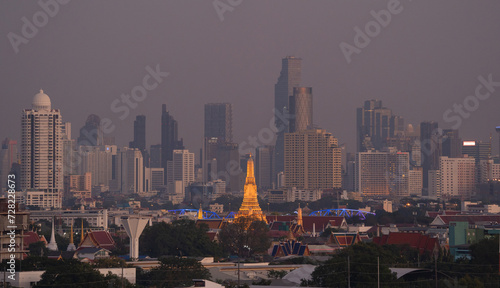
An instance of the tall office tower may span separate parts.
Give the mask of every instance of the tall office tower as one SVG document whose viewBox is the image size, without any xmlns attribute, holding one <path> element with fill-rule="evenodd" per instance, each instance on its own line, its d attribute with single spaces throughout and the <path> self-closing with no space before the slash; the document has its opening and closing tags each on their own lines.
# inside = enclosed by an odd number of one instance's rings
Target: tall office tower
<svg viewBox="0 0 500 288">
<path fill-rule="evenodd" d="M 274 146 L 260 146 L 256 148 L 255 165 L 255 173 L 256 181 L 257 185 L 260 189 L 265 190 L 275 187 L 274 170 L 274 160 L 273 162 L 274 154 Z"/>
<path fill-rule="evenodd" d="M 440 156 L 440 172 L 441 196 L 448 197 L 458 197 L 465 198 L 475 194 L 476 181 L 475 178 L 475 159 L 471 157 L 457 158 L 449 158 L 445 156 Z"/>
<path fill-rule="evenodd" d="M 293 87 L 293 95 L 289 97 L 289 132 L 291 133 L 305 130 L 313 128 L 313 96 L 311 87 Z"/>
<path fill-rule="evenodd" d="M 362 108 L 357 108 L 357 122 L 356 126 L 357 130 L 357 152 L 363 152 L 371 149 L 380 150 L 386 146 L 387 139 L 404 133 L 404 118 L 397 116 L 393 116 L 391 110 L 382 106 L 382 101 L 378 100 L 366 100 Z"/>
<path fill-rule="evenodd" d="M 61 127 L 62 123 L 62 117 L 59 109 L 51 109 L 51 102 L 49 96 L 42 91 L 34 96 L 31 109 L 25 109 L 22 116 L 21 173 L 21 188 L 27 190 L 27 203 L 33 203 L 44 208 L 54 207 L 60 209 L 63 189 L 63 152 Z M 30 191 L 37 191 L 31 194 Z"/>
<path fill-rule="evenodd" d="M 463 141 L 462 144 L 462 155 L 467 155 L 471 157 L 475 158 L 476 163 L 479 163 L 481 159 L 482 160 L 487 160 L 491 158 L 491 143 L 489 142 L 476 141 L 472 140 L 473 141 Z"/>
<path fill-rule="evenodd" d="M 460 137 L 459 136 L 459 131 L 454 129 L 443 129 L 442 148 L 442 156 L 446 156 L 450 158 L 461 158 L 462 156 L 462 141 Z"/>
<path fill-rule="evenodd" d="M 124 147 L 113 156 L 113 164 L 112 179 L 110 182 L 110 191 L 119 192 L 123 194 L 141 193 L 143 190 L 144 171 L 143 160 L 141 151 L 135 148 Z"/>
<path fill-rule="evenodd" d="M 162 187 L 166 186 L 164 184 L 164 172 L 163 168 L 144 168 L 144 172 L 143 191 L 146 192 L 155 191 L 159 191 Z"/>
<path fill-rule="evenodd" d="M 171 194 L 176 194 L 183 197 L 186 186 L 187 187 L 194 182 L 194 161 L 195 163 L 194 153 L 189 152 L 189 150 L 173 150 L 173 160 L 169 162 L 167 181 L 168 192 Z"/>
<path fill-rule="evenodd" d="M 409 162 L 409 153 L 393 151 L 385 152 L 369 151 L 367 152 L 359 152 L 356 156 L 356 165 L 357 175 L 356 185 L 357 191 L 361 192 L 366 196 L 380 196 L 403 197 L 409 196 L 408 182 Z"/>
<path fill-rule="evenodd" d="M 221 143 L 217 137 L 204 137 L 203 143 L 202 154 L 203 164 L 202 162 L 203 178 L 203 182 L 207 182 L 217 180 L 217 170 L 215 163 L 217 155 L 217 151 L 220 143 Z"/>
<path fill-rule="evenodd" d="M 479 183 L 486 183 L 489 181 L 496 181 L 500 180 L 500 164 L 496 164 L 493 159 L 488 159 L 490 160 L 480 160 L 479 173 Z"/>
<path fill-rule="evenodd" d="M 275 106 L 274 111 L 275 123 L 277 130 L 277 136 L 275 148 L 275 168 L 274 175 L 277 175 L 279 172 L 284 171 L 284 151 L 285 135 L 289 130 L 289 117 L 288 113 L 289 97 L 293 95 L 293 87 L 300 87 L 301 77 L 301 63 L 302 59 L 292 56 L 288 56 L 282 59 L 282 68 L 277 82 L 275 85 Z"/>
<path fill-rule="evenodd" d="M 311 129 L 285 134 L 285 169 L 284 171 L 286 187 L 295 187 L 301 189 L 324 189 L 341 188 L 341 150 L 338 146 L 338 140 L 329 133 L 321 129 Z"/>
<path fill-rule="evenodd" d="M 462 155 L 468 155 L 468 157 L 472 157 L 475 159 L 476 171 L 476 180 L 479 184 L 481 180 L 480 169 L 480 160 L 487 160 L 491 158 L 491 142 L 473 141 L 463 141 L 462 146 Z"/>
<path fill-rule="evenodd" d="M 178 126 L 177 122 L 169 112 L 166 108 L 166 104 L 162 104 L 161 129 L 161 163 L 162 163 L 161 167 L 164 168 L 165 176 L 164 182 L 167 183 L 168 167 L 168 161 L 172 161 L 173 154 L 173 150 L 178 149 L 184 149 L 183 143 L 182 139 L 178 141 Z"/>
<path fill-rule="evenodd" d="M 0 154 L 0 191 L 2 192 L 7 190 L 8 176 L 11 172 L 12 164 L 17 163 L 17 141 L 6 138 L 2 143 Z M 16 175 L 19 176 L 21 175 Z"/>
<path fill-rule="evenodd" d="M 204 125 L 204 136 L 210 138 L 214 137 L 218 138 L 222 142 L 232 142 L 232 105 L 229 103 L 209 103 L 205 104 Z"/>
<path fill-rule="evenodd" d="M 88 172 L 92 173 L 91 174 L 92 187 L 97 186 L 109 186 L 110 182 L 113 178 L 113 156 L 117 154 L 117 147 L 114 145 L 109 145 L 105 146 L 79 146 L 76 154 L 79 159 L 78 169 L 74 173 L 82 175 Z"/>
<path fill-rule="evenodd" d="M 163 167 L 160 165 L 162 164 L 161 159 L 161 144 L 155 144 L 157 145 L 152 145 L 151 144 L 149 153 L 150 157 L 150 167 L 153 168 L 159 168 Z"/>
<path fill-rule="evenodd" d="M 422 196 L 428 196 L 428 174 L 430 170 L 439 170 L 439 165 L 440 163 L 439 158 L 441 155 L 441 138 L 442 136 L 439 131 L 437 122 L 422 122 L 420 125 L 420 135 L 421 157 L 422 164 L 423 170 L 423 189 Z"/>
<path fill-rule="evenodd" d="M 100 117 L 94 114 L 88 116 L 84 126 L 80 130 L 80 134 L 77 140 L 77 145 L 90 146 L 98 146 L 103 145 L 103 135 L 102 128 L 100 122 L 101 121 Z"/>
<path fill-rule="evenodd" d="M 142 153 L 143 154 L 143 158 L 146 159 L 146 116 L 144 115 L 138 115 L 135 120 L 134 123 L 134 140 L 129 143 L 129 147 L 131 148 L 135 148 L 139 149 Z"/>
<path fill-rule="evenodd" d="M 219 179 L 220 179 L 226 182 L 226 188 L 227 192 L 237 192 L 241 191 L 242 187 L 241 178 L 245 176 L 242 174 L 242 170 L 240 166 L 240 158 L 237 143 L 222 143 L 217 146 L 216 157 L 216 175 L 212 173 L 210 182 Z"/>
</svg>

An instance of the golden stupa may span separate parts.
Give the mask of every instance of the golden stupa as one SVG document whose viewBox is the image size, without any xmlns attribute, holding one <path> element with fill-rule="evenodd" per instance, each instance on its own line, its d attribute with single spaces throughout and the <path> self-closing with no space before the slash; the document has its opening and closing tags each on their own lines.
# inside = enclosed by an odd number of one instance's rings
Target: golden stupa
<svg viewBox="0 0 500 288">
<path fill-rule="evenodd" d="M 235 216 L 235 220 L 241 217 L 245 217 L 254 218 L 254 221 L 263 221 L 267 223 L 266 216 L 263 214 L 258 202 L 257 193 L 257 188 L 255 180 L 254 171 L 254 164 L 251 153 L 247 163 L 247 172 L 246 181 L 244 187 L 244 196 L 242 204 L 239 210 L 237 215 Z"/>
</svg>

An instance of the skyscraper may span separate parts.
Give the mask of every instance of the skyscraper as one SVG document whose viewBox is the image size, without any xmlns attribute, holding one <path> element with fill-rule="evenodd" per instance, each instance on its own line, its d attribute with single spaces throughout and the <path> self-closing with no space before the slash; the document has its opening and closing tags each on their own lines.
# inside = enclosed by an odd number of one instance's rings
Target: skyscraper
<svg viewBox="0 0 500 288">
<path fill-rule="evenodd" d="M 329 133 L 321 129 L 312 129 L 285 134 L 285 168 L 284 172 L 285 178 L 285 186 L 290 188 L 295 187 L 299 189 L 324 189 L 341 188 L 341 148 L 338 147 L 338 140 Z"/>
<path fill-rule="evenodd" d="M 162 167 L 161 156 L 161 144 L 157 144 L 155 145 L 151 145 L 149 155 L 150 153 L 150 167 L 153 168 L 160 168 Z"/>
<path fill-rule="evenodd" d="M 393 115 L 391 110 L 382 106 L 382 101 L 378 100 L 366 100 L 362 108 L 357 108 L 356 128 L 357 132 L 357 152 L 364 152 L 371 149 L 380 150 L 386 146 L 388 138 L 400 135 L 403 130 L 404 132 L 404 120 L 402 117 Z"/>
<path fill-rule="evenodd" d="M 22 164 L 21 171 L 21 188 L 27 190 L 27 205 L 35 204 L 42 207 L 47 208 L 53 207 L 60 208 L 61 204 L 63 188 L 63 152 L 62 133 L 61 129 L 62 123 L 62 117 L 59 109 L 51 109 L 51 102 L 49 96 L 41 90 L 34 97 L 32 103 L 32 109 L 24 109 L 22 117 L 22 127 L 21 160 Z M 36 191 L 36 193 L 30 193 L 30 191 Z"/>
<path fill-rule="evenodd" d="M 173 150 L 173 160 L 168 163 L 169 164 L 168 171 L 169 175 L 167 175 L 168 180 L 167 184 L 169 194 L 177 194 L 184 199 L 184 194 L 185 188 L 189 186 L 194 180 L 194 153 L 189 152 L 189 150 Z M 179 185 L 175 182 L 179 181 L 183 184 Z M 174 189 L 178 187 L 178 189 Z"/>
<path fill-rule="evenodd" d="M 439 158 L 441 155 L 441 139 L 442 135 L 438 129 L 438 122 L 422 122 L 420 125 L 420 133 L 421 157 L 423 172 L 423 196 L 428 196 L 427 192 L 428 186 L 428 175 L 429 171 L 439 170 Z"/>
<path fill-rule="evenodd" d="M 204 125 L 204 136 L 211 138 L 216 137 L 222 142 L 232 142 L 232 105 L 229 103 L 209 103 L 205 104 Z"/>
<path fill-rule="evenodd" d="M 275 148 L 275 176 L 281 171 L 284 171 L 284 147 L 285 135 L 289 130 L 289 117 L 288 113 L 289 97 L 293 95 L 293 87 L 300 87 L 301 77 L 301 59 L 293 56 L 288 56 L 282 59 L 282 68 L 277 82 L 275 85 L 275 106 L 274 111 L 275 123 L 277 130 L 277 136 Z"/>
<path fill-rule="evenodd" d="M 459 132 L 458 130 L 450 129 L 443 129 L 442 150 L 442 156 L 446 156 L 450 158 L 453 158 L 462 157 L 462 142 L 460 137 L 459 136 Z"/>
<path fill-rule="evenodd" d="M 103 145 L 103 135 L 102 128 L 100 122 L 101 121 L 100 117 L 94 114 L 90 114 L 87 118 L 84 126 L 80 130 L 80 134 L 77 140 L 77 145 L 90 146 L 98 146 Z"/>
<path fill-rule="evenodd" d="M 440 187 L 441 196 L 448 197 L 459 197 L 464 198 L 475 194 L 475 186 L 476 182 L 475 177 L 475 161 L 473 157 L 455 158 L 449 158 L 443 155 L 440 159 Z"/>
<path fill-rule="evenodd" d="M 134 123 L 134 140 L 129 143 L 129 147 L 132 148 L 136 148 L 140 150 L 143 155 L 143 157 L 146 161 L 145 153 L 146 155 L 146 116 L 144 115 L 138 115 L 135 120 Z M 145 163 L 146 165 L 149 163 Z"/>
<path fill-rule="evenodd" d="M 297 131 L 301 131 L 309 129 L 312 129 L 313 123 L 313 96 L 311 87 L 293 87 L 293 95 L 289 99 L 290 114 L 289 125 L 289 132 L 292 133 Z"/>
<path fill-rule="evenodd" d="M 275 183 L 274 170 L 274 158 L 274 146 L 260 146 L 256 148 L 255 167 L 255 174 L 256 182 L 257 186 L 261 189 L 269 189 L 273 187 Z"/>
<path fill-rule="evenodd" d="M 167 183 L 168 167 L 168 161 L 171 161 L 173 156 L 173 149 L 184 149 L 183 143 L 182 139 L 178 141 L 178 126 L 177 122 L 169 112 L 166 108 L 166 104 L 162 104 L 161 129 L 161 158 L 162 168 L 164 168 L 164 182 Z"/>
<path fill-rule="evenodd" d="M 139 193 L 143 192 L 144 170 L 142 154 L 139 149 L 125 147 L 112 156 L 114 158 L 113 162 L 112 181 L 110 181 L 110 190 L 113 191 L 125 194 Z"/>
</svg>

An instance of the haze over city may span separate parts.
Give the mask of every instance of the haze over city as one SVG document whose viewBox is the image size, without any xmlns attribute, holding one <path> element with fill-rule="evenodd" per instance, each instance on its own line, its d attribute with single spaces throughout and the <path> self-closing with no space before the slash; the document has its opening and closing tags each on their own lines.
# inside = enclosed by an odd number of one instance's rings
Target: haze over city
<svg viewBox="0 0 500 288">
<path fill-rule="evenodd" d="M 332 133 L 351 152 L 355 151 L 355 109 L 368 99 L 379 99 L 396 114 L 404 117 L 407 123 L 417 124 L 423 121 L 439 121 L 440 127 L 449 128 L 456 122 L 446 123 L 443 119 L 444 112 L 474 93 L 480 75 L 486 77 L 491 73 L 493 81 L 500 81 L 499 55 L 500 41 L 495 35 L 500 25 L 496 12 L 500 7 L 498 2 L 416 1 L 400 1 L 401 12 L 392 16 L 388 25 L 381 30 L 359 54 L 352 54 L 352 61 L 348 63 L 339 46 L 343 42 L 354 45 L 355 27 L 363 27 L 374 18 L 369 11 L 387 9 L 387 2 L 329 1 L 277 1 L 244 1 L 219 16 L 211 1 L 155 1 L 149 2 L 121 1 L 119 5 L 113 2 L 89 1 L 72 1 L 65 5 L 26 43 L 19 44 L 17 54 L 7 35 L 11 32 L 22 36 L 23 17 L 32 20 L 34 14 L 42 8 L 34 1 L 6 1 L 1 3 L 0 52 L 0 82 L 5 107 L 0 116 L 0 136 L 16 139 L 20 137 L 19 121 L 22 109 L 29 107 L 33 96 L 41 88 L 51 97 L 53 108 L 60 109 L 64 120 L 72 123 L 75 136 L 89 114 L 94 113 L 115 123 L 116 144 L 123 146 L 132 140 L 132 127 L 136 115 L 147 114 L 147 146 L 160 143 L 161 104 L 166 103 L 167 108 L 179 123 L 179 136 L 183 138 L 186 147 L 197 154 L 202 144 L 203 122 L 203 104 L 213 102 L 230 102 L 233 106 L 233 124 L 234 142 L 241 143 L 269 126 L 273 113 L 274 86 L 280 73 L 281 58 L 290 55 L 302 58 L 302 85 L 314 87 L 314 123 Z M 479 106 L 459 127 L 462 139 L 478 139 L 487 141 L 494 128 L 500 121 L 496 108 L 499 104 L 498 91 L 486 100 L 480 100 Z M 151 91 L 123 121 L 111 109 L 111 103 L 142 83 L 147 66 L 156 67 L 169 74 L 159 86 Z M 498 145 L 492 145 L 495 155 Z"/>
</svg>

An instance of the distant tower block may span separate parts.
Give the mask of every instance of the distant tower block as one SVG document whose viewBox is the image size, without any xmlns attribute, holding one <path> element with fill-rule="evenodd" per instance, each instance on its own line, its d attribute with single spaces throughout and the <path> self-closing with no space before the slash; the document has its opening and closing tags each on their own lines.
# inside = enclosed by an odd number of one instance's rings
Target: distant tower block
<svg viewBox="0 0 500 288">
<path fill-rule="evenodd" d="M 125 217 L 121 219 L 126 232 L 130 239 L 130 260 L 134 260 L 138 259 L 139 255 L 139 238 L 143 231 L 146 225 L 150 221 L 150 217 L 143 217 L 134 215 L 132 216 Z"/>
<path fill-rule="evenodd" d="M 500 156 L 500 126 L 496 126 L 496 131 L 499 136 L 499 158 Z"/>
</svg>

